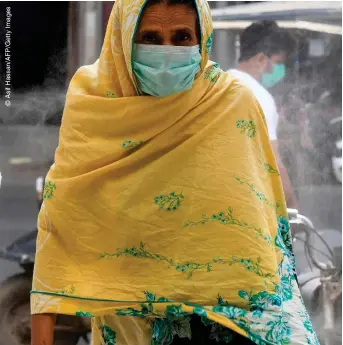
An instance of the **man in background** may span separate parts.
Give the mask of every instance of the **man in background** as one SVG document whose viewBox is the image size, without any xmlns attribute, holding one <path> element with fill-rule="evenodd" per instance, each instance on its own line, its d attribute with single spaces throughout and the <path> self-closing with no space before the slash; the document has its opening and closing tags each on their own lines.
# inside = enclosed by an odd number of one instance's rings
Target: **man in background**
<svg viewBox="0 0 343 345">
<path fill-rule="evenodd" d="M 278 117 L 277 108 L 273 97 L 267 89 L 275 85 L 282 80 L 285 76 L 286 71 L 285 62 L 289 54 L 293 51 L 295 44 L 294 40 L 289 33 L 282 31 L 274 21 L 263 21 L 254 23 L 244 30 L 240 37 L 240 56 L 237 68 L 229 70 L 230 74 L 244 83 L 252 91 L 263 110 L 267 124 L 270 139 L 277 162 L 282 181 L 287 204 L 289 208 L 299 209 L 298 201 L 286 169 L 281 159 L 278 149 L 277 131 Z"/>
</svg>

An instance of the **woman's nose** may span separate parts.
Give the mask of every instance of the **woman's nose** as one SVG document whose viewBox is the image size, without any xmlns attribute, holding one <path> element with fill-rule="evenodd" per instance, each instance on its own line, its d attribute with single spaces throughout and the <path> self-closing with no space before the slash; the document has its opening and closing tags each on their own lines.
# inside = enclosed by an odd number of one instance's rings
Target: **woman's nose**
<svg viewBox="0 0 343 345">
<path fill-rule="evenodd" d="M 173 45 L 172 34 L 171 30 L 165 25 L 162 29 L 162 45 Z"/>
<path fill-rule="evenodd" d="M 173 45 L 173 43 L 171 37 L 167 37 L 169 36 L 165 37 L 164 36 L 162 43 L 162 45 Z"/>
</svg>

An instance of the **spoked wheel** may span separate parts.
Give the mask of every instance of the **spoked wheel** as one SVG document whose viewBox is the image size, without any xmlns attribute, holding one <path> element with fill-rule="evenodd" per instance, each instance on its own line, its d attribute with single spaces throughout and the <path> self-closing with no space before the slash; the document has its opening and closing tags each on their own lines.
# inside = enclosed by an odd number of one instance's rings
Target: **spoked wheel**
<svg viewBox="0 0 343 345">
<path fill-rule="evenodd" d="M 9 279 L 0 286 L 0 344 L 9 345 L 30 345 L 31 337 L 30 295 L 31 283 L 31 277 L 24 274 L 20 274 Z M 81 335 L 85 333 L 85 327 L 80 318 L 65 316 L 58 316 L 55 331 L 55 345 L 76 345 Z"/>
</svg>

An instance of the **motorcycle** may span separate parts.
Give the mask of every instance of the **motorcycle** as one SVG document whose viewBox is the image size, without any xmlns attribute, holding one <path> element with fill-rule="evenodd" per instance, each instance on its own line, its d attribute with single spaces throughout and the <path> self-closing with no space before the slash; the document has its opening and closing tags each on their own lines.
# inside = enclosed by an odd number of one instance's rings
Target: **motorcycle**
<svg viewBox="0 0 343 345">
<path fill-rule="evenodd" d="M 1 341 L 7 345 L 30 345 L 31 334 L 30 299 L 30 293 L 32 282 L 37 230 L 34 230 L 21 237 L 4 249 L 0 250 L 0 258 L 18 263 L 24 271 L 9 278 L 0 285 L 0 327 Z M 80 339 L 84 339 L 88 343 L 88 333 L 90 329 L 89 321 L 85 318 L 62 315 L 57 316 L 55 331 L 55 345 L 76 345 Z"/>
<path fill-rule="evenodd" d="M 294 244 L 294 251 L 297 263 L 298 282 L 303 299 L 308 310 L 322 345 L 335 345 L 341 344 L 342 325 L 342 267 L 341 263 L 342 257 L 342 237 L 341 232 L 334 230 L 317 231 L 310 220 L 304 216 L 299 214 L 296 210 L 288 209 Z M 36 242 L 37 230 L 33 230 L 26 235 L 18 239 L 9 246 L 0 251 L 0 258 L 16 262 L 21 266 L 24 272 L 10 278 L 0 286 L 0 333 L 6 345 L 28 345 L 30 341 L 30 316 L 29 293 L 31 288 Z M 89 344 L 90 323 L 88 318 L 82 318 L 62 315 L 58 316 L 55 335 L 55 345 L 76 345 L 81 338 Z M 39 209 L 43 199 L 44 179 L 39 177 L 36 181 L 37 202 Z"/>
<path fill-rule="evenodd" d="M 304 216 L 299 214 L 296 210 L 288 210 L 289 217 L 293 236 L 293 246 L 297 264 L 298 282 L 303 299 L 309 313 L 321 345 L 337 345 L 342 343 L 342 235 L 340 231 L 331 229 L 317 231 L 310 220 Z"/>
</svg>

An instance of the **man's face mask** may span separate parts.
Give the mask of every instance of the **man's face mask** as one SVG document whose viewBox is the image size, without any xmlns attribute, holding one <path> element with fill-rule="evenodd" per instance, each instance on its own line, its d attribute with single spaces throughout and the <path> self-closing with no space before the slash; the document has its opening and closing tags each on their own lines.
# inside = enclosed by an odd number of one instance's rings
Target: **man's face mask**
<svg viewBox="0 0 343 345">
<path fill-rule="evenodd" d="M 191 89 L 194 81 L 195 76 L 200 70 L 201 55 L 199 49 L 199 45 L 193 46 L 180 46 L 135 44 L 133 58 L 133 70 L 139 82 L 140 90 L 147 94 L 158 97 L 163 97 L 185 91 Z"/>
<path fill-rule="evenodd" d="M 261 82 L 263 86 L 267 88 L 271 88 L 272 87 L 278 83 L 285 77 L 286 69 L 285 64 L 279 64 L 281 63 L 277 64 L 273 64 L 272 72 L 262 74 L 262 77 Z"/>
</svg>

